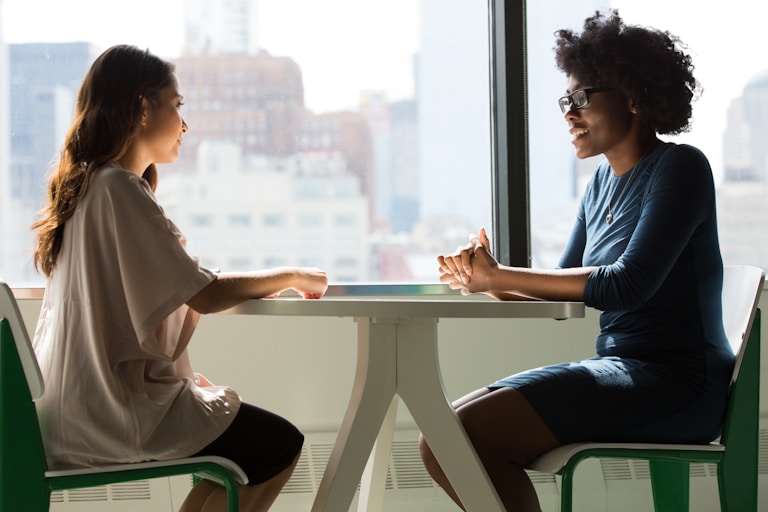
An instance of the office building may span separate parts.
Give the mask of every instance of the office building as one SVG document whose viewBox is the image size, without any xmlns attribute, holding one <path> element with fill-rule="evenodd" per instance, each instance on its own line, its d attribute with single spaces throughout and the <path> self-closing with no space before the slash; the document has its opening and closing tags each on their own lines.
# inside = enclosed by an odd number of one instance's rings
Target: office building
<svg viewBox="0 0 768 512">
<path fill-rule="evenodd" d="M 258 20 L 258 0 L 229 0 L 225 1 L 211 0 L 184 0 L 183 9 L 185 28 L 185 38 L 184 53 L 193 55 L 203 53 L 240 54 L 256 54 L 259 49 L 259 43 L 257 26 Z"/>
<path fill-rule="evenodd" d="M 727 125 L 723 135 L 723 157 L 724 177 L 718 188 L 718 220 L 722 251 L 725 262 L 733 264 L 751 264 L 764 268 L 768 267 L 768 238 L 764 237 L 768 230 L 768 148 L 764 142 L 768 136 L 768 72 L 763 72 L 754 77 L 745 87 L 742 95 L 732 101 L 728 110 Z"/>
<path fill-rule="evenodd" d="M 30 263 L 33 235 L 29 228 L 36 218 L 36 213 L 44 205 L 46 175 L 57 160 L 63 138 L 72 121 L 74 100 L 83 77 L 89 66 L 98 53 L 94 45 L 87 43 L 28 43 L 8 45 L 8 65 L 10 107 L 5 111 L 10 113 L 10 155 L 6 208 L 10 208 L 3 236 L 9 241 L 6 250 L 7 257 L 14 267 L 14 274 L 21 272 L 23 282 L 31 282 L 41 279 L 32 270 Z M 21 260 L 24 269 L 18 268 Z"/>
</svg>

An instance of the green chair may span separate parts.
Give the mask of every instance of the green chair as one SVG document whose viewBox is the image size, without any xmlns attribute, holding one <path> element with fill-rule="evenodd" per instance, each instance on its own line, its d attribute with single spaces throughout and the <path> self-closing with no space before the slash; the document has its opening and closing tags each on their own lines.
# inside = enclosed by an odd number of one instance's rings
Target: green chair
<svg viewBox="0 0 768 512">
<path fill-rule="evenodd" d="M 723 512 L 757 512 L 760 346 L 760 311 L 757 307 L 764 279 L 764 272 L 757 267 L 725 267 L 723 291 L 723 318 L 725 331 L 736 356 L 730 395 L 721 437 L 718 441 L 706 445 L 619 443 L 577 443 L 565 445 L 546 453 L 527 466 L 531 470 L 561 475 L 561 512 L 572 511 L 573 478 L 577 465 L 587 458 L 611 458 L 648 460 L 655 512 L 677 512 L 689 510 L 689 463 L 709 463 L 717 466 L 720 507 Z"/>
<path fill-rule="evenodd" d="M 52 471 L 47 470 L 46 459 L 35 406 L 33 399 L 42 396 L 44 389 L 41 373 L 17 304 L 8 285 L 0 280 L 0 512 L 43 512 L 49 510 L 50 495 L 52 491 L 96 486 L 138 480 L 189 474 L 216 482 L 227 490 L 228 512 L 239 512 L 238 483 L 245 484 L 249 480 L 241 468 L 231 460 L 221 457 L 195 457 L 172 460 L 112 465 L 106 467 Z"/>
</svg>

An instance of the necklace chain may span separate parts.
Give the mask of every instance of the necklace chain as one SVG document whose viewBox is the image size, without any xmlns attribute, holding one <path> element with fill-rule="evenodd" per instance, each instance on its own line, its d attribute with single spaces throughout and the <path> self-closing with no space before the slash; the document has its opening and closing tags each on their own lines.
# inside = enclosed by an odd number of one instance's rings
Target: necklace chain
<svg viewBox="0 0 768 512">
<path fill-rule="evenodd" d="M 608 212 L 605 218 L 606 222 L 609 224 L 613 221 L 613 210 L 612 203 L 614 203 L 617 207 L 619 203 L 632 179 L 634 175 L 634 171 L 637 165 L 636 165 L 630 170 L 630 174 L 629 178 L 622 189 L 618 197 L 615 201 L 611 200 L 608 203 Z M 617 184 L 618 187 L 618 181 Z"/>
<path fill-rule="evenodd" d="M 637 167 L 642 160 L 648 155 L 653 147 L 653 144 L 641 157 L 629 172 L 629 177 L 627 181 L 624 185 L 620 192 L 619 196 L 613 200 L 613 197 L 609 200 L 608 205 L 608 212 L 605 217 L 606 223 L 610 224 L 613 219 L 613 210 L 614 204 L 617 208 L 620 201 L 632 180 L 634 176 L 634 172 Z M 614 189 L 614 193 L 612 196 L 616 195 Z M 618 187 L 618 183 L 617 181 L 616 187 Z"/>
</svg>

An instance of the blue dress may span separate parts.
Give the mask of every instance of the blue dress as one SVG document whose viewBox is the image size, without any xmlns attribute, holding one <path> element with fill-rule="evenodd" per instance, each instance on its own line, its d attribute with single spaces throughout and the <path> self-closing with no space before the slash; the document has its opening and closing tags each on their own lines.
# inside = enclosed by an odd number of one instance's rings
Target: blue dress
<svg viewBox="0 0 768 512">
<path fill-rule="evenodd" d="M 734 357 L 723 331 L 721 298 L 723 267 L 718 240 L 713 176 L 707 158 L 695 147 L 665 143 L 641 160 L 632 172 L 616 178 L 607 162 L 600 163 L 582 198 L 576 223 L 559 265 L 563 267 L 597 266 L 588 279 L 584 294 L 584 303 L 601 311 L 600 330 L 596 340 L 596 357 L 527 371 L 490 384 L 489 389 L 512 386 L 526 397 L 561 443 L 584 441 L 666 442 L 709 442 L 719 435 L 726 404 Z M 610 201 L 611 221 L 606 221 Z"/>
</svg>

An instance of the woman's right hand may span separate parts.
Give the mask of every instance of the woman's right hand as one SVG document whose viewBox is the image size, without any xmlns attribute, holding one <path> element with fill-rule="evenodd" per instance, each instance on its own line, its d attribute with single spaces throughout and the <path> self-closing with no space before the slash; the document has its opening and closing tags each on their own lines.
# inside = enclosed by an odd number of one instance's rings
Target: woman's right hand
<svg viewBox="0 0 768 512">
<path fill-rule="evenodd" d="M 470 234 L 470 240 L 468 244 L 462 247 L 457 248 L 455 252 L 449 255 L 442 255 L 438 256 L 439 269 L 441 274 L 440 281 L 447 283 L 453 289 L 459 289 L 464 287 L 469 284 L 473 273 L 472 258 L 475 258 L 475 252 L 480 248 L 484 249 L 487 254 L 490 255 L 490 244 L 485 229 L 481 227 L 479 235 Z"/>
<path fill-rule="evenodd" d="M 291 287 L 305 299 L 318 299 L 324 295 L 328 287 L 328 280 L 326 272 L 317 268 L 305 267 L 300 267 L 295 270 L 296 274 L 296 284 Z"/>
</svg>

